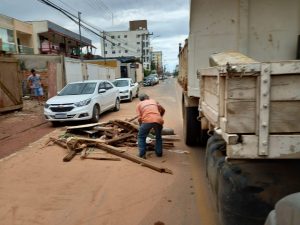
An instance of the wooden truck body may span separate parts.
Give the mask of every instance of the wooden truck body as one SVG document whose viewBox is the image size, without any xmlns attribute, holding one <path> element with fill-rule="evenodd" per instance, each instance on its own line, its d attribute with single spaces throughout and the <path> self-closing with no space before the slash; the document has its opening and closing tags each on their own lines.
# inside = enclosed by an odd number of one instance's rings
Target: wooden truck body
<svg viewBox="0 0 300 225">
<path fill-rule="evenodd" d="M 300 181 L 299 177 L 300 165 L 300 120 L 299 116 L 300 108 L 300 60 L 300 31 L 300 0 L 292 0 L 288 2 L 283 0 L 190 0 L 190 12 L 189 35 L 184 45 L 179 52 L 179 75 L 178 80 L 182 87 L 183 131 L 186 145 L 206 144 L 206 172 L 209 182 L 216 197 L 216 203 L 222 225 L 263 225 L 268 213 L 272 210 L 279 199 L 294 192 L 300 192 Z M 207 134 L 213 134 L 208 140 Z"/>
<path fill-rule="evenodd" d="M 287 158 L 300 159 L 300 61 L 287 61 L 260 63 L 250 59 L 238 53 L 230 52 L 211 55 L 211 62 L 217 66 L 199 70 L 200 94 L 200 106 L 202 117 L 209 123 L 210 129 L 214 128 L 222 136 L 226 143 L 226 156 L 231 159 L 274 159 Z"/>
</svg>

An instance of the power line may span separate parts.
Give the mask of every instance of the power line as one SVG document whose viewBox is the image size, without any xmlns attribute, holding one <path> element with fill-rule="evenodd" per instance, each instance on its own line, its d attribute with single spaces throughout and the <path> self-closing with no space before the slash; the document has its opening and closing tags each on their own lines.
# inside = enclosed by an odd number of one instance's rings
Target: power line
<svg viewBox="0 0 300 225">
<path fill-rule="evenodd" d="M 49 0 L 36 0 L 44 4 L 57 10 L 66 16 L 78 25 L 79 25 L 79 18 L 75 15 L 71 13 L 66 10 L 55 4 Z M 97 36 L 103 39 L 105 37 L 100 34 L 101 33 L 106 33 L 108 32 L 102 31 L 92 25 L 88 24 L 86 21 L 82 20 L 81 21 L 80 26 L 85 30 L 92 33 Z M 136 51 L 132 51 L 132 50 L 122 46 L 116 46 L 120 49 L 124 49 L 136 54 L 137 53 L 139 53 Z M 106 41 L 112 43 L 110 44 L 116 45 L 116 43 L 112 41 L 105 38 Z M 99 32 L 100 33 L 98 33 L 94 31 L 95 30 Z M 95 29 L 94 30 L 92 30 L 91 28 Z M 125 41 L 124 39 L 123 41 Z"/>
</svg>

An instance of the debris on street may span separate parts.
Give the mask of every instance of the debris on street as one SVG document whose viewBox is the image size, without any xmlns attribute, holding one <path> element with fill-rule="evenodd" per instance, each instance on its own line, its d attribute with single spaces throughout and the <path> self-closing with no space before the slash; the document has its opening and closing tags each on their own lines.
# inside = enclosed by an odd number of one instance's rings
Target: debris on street
<svg viewBox="0 0 300 225">
<path fill-rule="evenodd" d="M 66 127 L 66 132 L 58 138 L 51 137 L 48 142 L 47 145 L 51 143 L 55 144 L 67 150 L 67 153 L 63 159 L 64 162 L 70 162 L 76 155 L 80 155 L 81 160 L 82 159 L 107 160 L 118 161 L 122 160 L 118 157 L 124 158 L 162 173 L 167 173 L 172 174 L 172 170 L 160 166 L 160 165 L 127 152 L 126 148 L 137 147 L 137 137 L 139 126 L 134 120 L 138 117 L 134 117 L 134 118 L 126 120 L 115 119 L 107 122 L 103 122 L 74 126 Z M 179 136 L 175 135 L 162 135 L 164 149 L 170 149 L 174 147 L 174 142 L 180 140 Z M 150 133 L 147 143 L 147 150 L 152 152 L 155 148 L 155 134 Z"/>
</svg>

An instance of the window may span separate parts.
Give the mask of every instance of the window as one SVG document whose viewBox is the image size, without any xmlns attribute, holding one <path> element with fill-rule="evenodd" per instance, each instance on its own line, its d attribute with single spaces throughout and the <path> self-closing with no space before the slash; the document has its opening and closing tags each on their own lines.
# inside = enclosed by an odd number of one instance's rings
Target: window
<svg viewBox="0 0 300 225">
<path fill-rule="evenodd" d="M 140 45 L 140 42 L 137 42 L 138 45 Z"/>
<path fill-rule="evenodd" d="M 140 49 L 137 49 L 137 52 L 140 53 Z"/>
<path fill-rule="evenodd" d="M 108 46 L 106 42 L 105 45 L 106 48 Z"/>
<path fill-rule="evenodd" d="M 105 89 L 108 90 L 113 88 L 113 87 L 110 83 L 106 82 L 105 83 Z"/>
<path fill-rule="evenodd" d="M 121 43 L 118 43 L 118 46 L 121 46 Z"/>
<path fill-rule="evenodd" d="M 108 54 L 107 50 L 106 52 L 105 50 L 104 54 Z"/>
<path fill-rule="evenodd" d="M 135 36 L 138 38 L 140 38 L 140 35 Z"/>
<path fill-rule="evenodd" d="M 119 50 L 119 53 L 121 53 L 121 50 Z"/>
<path fill-rule="evenodd" d="M 105 85 L 104 82 L 101 82 L 99 85 L 99 89 L 97 90 L 104 89 L 105 89 Z"/>
<path fill-rule="evenodd" d="M 125 50 L 125 53 L 128 53 L 128 50 Z"/>
<path fill-rule="evenodd" d="M 115 54 L 115 50 L 114 51 L 113 49 L 112 54 Z"/>
<path fill-rule="evenodd" d="M 120 35 L 118 35 L 118 38 L 120 38 Z"/>
<path fill-rule="evenodd" d="M 114 39 L 116 37 L 112 36 L 111 35 L 111 39 Z"/>
<path fill-rule="evenodd" d="M 13 30 L 11 30 L 0 28 L 0 37 L 2 40 L 2 47 L 4 51 L 13 52 L 17 51 L 16 50 L 16 47 L 14 41 L 14 34 Z"/>
<path fill-rule="evenodd" d="M 124 38 L 127 38 L 127 35 L 124 35 Z"/>
<path fill-rule="evenodd" d="M 112 46 L 115 46 L 115 43 L 112 43 Z"/>
<path fill-rule="evenodd" d="M 126 41 L 125 43 L 126 47 L 128 44 Z"/>
</svg>

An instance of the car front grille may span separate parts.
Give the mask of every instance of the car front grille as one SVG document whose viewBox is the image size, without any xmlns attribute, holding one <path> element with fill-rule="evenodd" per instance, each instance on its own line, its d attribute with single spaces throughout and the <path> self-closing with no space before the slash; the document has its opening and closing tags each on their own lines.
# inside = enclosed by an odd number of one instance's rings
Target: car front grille
<svg viewBox="0 0 300 225">
<path fill-rule="evenodd" d="M 67 112 L 71 111 L 74 107 L 75 106 L 67 105 L 52 105 L 49 107 L 52 112 Z"/>
</svg>

